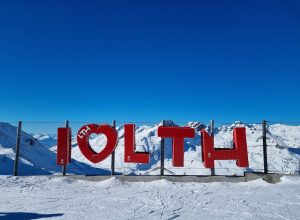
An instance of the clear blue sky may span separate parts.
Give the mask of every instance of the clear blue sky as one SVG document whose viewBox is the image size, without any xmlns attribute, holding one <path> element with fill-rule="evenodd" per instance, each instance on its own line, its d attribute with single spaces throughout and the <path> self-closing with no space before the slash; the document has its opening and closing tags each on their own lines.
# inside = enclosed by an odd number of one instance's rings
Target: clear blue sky
<svg viewBox="0 0 300 220">
<path fill-rule="evenodd" d="M 186 1 L 61 1 L 11 1 L 0 2 L 0 72 L 1 76 L 0 95 L 0 121 L 62 121 L 66 119 L 77 121 L 110 121 L 114 119 L 121 121 L 154 121 L 164 119 L 173 119 L 178 121 L 201 120 L 205 121 L 213 118 L 220 121 L 230 121 L 241 120 L 246 122 L 259 121 L 266 119 L 272 121 L 300 121 L 300 6 L 299 1 Z"/>
</svg>

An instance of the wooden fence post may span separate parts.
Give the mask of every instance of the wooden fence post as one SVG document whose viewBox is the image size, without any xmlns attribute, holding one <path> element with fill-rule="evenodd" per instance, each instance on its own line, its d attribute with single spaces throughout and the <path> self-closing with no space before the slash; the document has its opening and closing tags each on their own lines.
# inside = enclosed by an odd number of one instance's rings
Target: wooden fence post
<svg viewBox="0 0 300 220">
<path fill-rule="evenodd" d="M 21 136 L 22 126 L 22 121 L 19 121 L 18 124 L 17 132 L 16 147 L 15 154 L 14 169 L 13 175 L 16 176 L 18 176 L 18 165 L 19 159 L 20 143 Z"/>
<path fill-rule="evenodd" d="M 267 128 L 266 124 L 267 126 L 267 122 L 268 121 L 264 120 L 262 122 L 262 131 L 263 147 L 263 152 L 264 168 L 264 173 L 266 174 L 268 173 L 268 169 L 267 152 Z"/>
<path fill-rule="evenodd" d="M 111 175 L 115 175 L 115 150 L 114 150 L 111 155 Z M 112 124 L 115 129 L 116 127 L 116 120 L 113 120 Z"/>
<path fill-rule="evenodd" d="M 63 165 L 62 168 L 62 175 L 65 176 L 66 174 L 66 165 Z M 66 128 L 69 128 L 69 122 L 70 121 L 66 120 L 65 125 Z M 69 141 L 69 138 L 68 139 Z M 70 144 L 70 143 L 69 142 L 69 144 Z"/>
<path fill-rule="evenodd" d="M 160 158 L 161 162 L 160 171 L 160 175 L 164 175 L 164 167 L 165 151 L 165 142 L 164 138 L 161 138 L 161 144 L 160 142 L 161 148 L 161 155 L 160 153 L 161 157 Z M 165 126 L 165 120 L 162 121 L 162 126 Z"/>
<path fill-rule="evenodd" d="M 210 120 L 210 134 L 214 139 L 214 120 Z M 215 168 L 211 168 L 211 175 L 214 176 L 215 174 Z"/>
</svg>

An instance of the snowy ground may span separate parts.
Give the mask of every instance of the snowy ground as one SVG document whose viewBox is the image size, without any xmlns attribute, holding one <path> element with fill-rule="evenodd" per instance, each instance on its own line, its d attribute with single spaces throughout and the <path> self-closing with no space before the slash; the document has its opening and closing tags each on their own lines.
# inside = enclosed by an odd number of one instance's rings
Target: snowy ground
<svg viewBox="0 0 300 220">
<path fill-rule="evenodd" d="M 277 184 L 270 184 L 260 180 L 243 183 L 174 183 L 163 180 L 146 183 L 135 183 L 123 182 L 114 178 L 101 182 L 92 182 L 67 178 L 35 177 L 23 177 L 19 178 L 8 176 L 0 176 L 0 219 L 36 219 L 40 218 L 61 219 L 165 219 L 281 219 L 299 219 L 300 213 L 300 177 L 283 177 L 281 182 Z"/>
</svg>

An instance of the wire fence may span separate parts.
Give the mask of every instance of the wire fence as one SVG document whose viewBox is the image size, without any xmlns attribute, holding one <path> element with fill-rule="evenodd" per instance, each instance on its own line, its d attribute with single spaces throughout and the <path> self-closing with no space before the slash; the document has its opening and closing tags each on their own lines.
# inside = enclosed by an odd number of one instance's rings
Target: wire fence
<svg viewBox="0 0 300 220">
<path fill-rule="evenodd" d="M 65 121 L 24 121 L 22 130 L 27 132 L 21 136 L 21 149 L 20 153 L 21 163 L 19 166 L 20 174 L 28 175 L 37 174 L 58 174 L 61 172 L 60 167 L 55 165 L 57 138 L 56 133 L 58 127 L 64 127 Z M 136 146 L 138 148 L 150 150 L 150 164 L 146 165 L 138 164 L 130 165 L 126 164 L 122 161 L 120 152 L 123 154 L 121 149 L 118 155 L 118 149 L 124 148 L 124 140 L 119 141 L 117 148 L 117 158 L 115 168 L 116 174 L 131 175 L 136 175 L 140 174 L 149 175 L 159 175 L 161 150 L 160 139 L 150 132 L 156 132 L 156 129 L 152 130 L 150 129 L 162 125 L 162 121 L 116 121 L 117 129 L 121 129 L 124 124 L 135 124 L 137 130 L 144 126 L 149 127 L 149 132 L 146 132 L 143 138 L 140 131 Z M 296 125 L 300 125 L 300 122 L 280 122 L 268 121 L 266 126 L 268 143 L 268 162 L 269 166 L 268 173 L 289 174 L 300 174 L 299 158 L 300 152 L 300 145 L 298 141 L 295 147 L 285 143 L 285 140 L 281 140 L 278 134 L 274 134 L 271 127 L 278 124 Z M 201 151 L 196 151 L 197 146 L 201 148 L 201 142 L 186 143 L 187 147 L 184 152 L 188 153 L 191 147 L 195 152 L 194 153 L 200 155 L 196 162 L 189 159 L 185 160 L 187 167 L 172 167 L 171 141 L 167 141 L 165 147 L 167 149 L 164 163 L 165 175 L 209 175 L 211 170 L 203 167 L 201 164 Z M 109 158 L 98 164 L 93 164 L 85 159 L 78 149 L 75 136 L 74 135 L 72 140 L 73 152 L 73 161 L 66 171 L 69 173 L 95 175 L 109 175 L 111 172 L 111 159 Z M 251 159 L 249 168 L 237 168 L 231 167 L 233 163 L 229 164 L 228 167 L 214 167 L 216 175 L 241 175 L 245 172 L 265 172 L 262 151 L 262 134 L 256 137 L 255 141 L 256 145 L 248 145 L 248 152 L 251 153 L 255 152 L 259 154 L 256 158 L 255 166 L 251 166 Z M 15 139 L 16 132 L 12 132 L 7 135 L 3 129 L 0 132 L 0 147 L 8 149 L 0 151 L 0 174 L 12 174 L 12 168 L 15 157 Z M 218 131 L 222 131 L 222 126 L 226 126 L 229 130 L 239 126 L 249 126 L 250 131 L 252 127 L 248 125 L 256 125 L 256 129 L 261 128 L 261 122 L 241 122 L 237 121 L 233 122 L 215 121 L 215 128 L 216 132 L 215 141 L 222 140 L 218 135 Z M 165 120 L 166 126 L 190 126 L 195 128 L 199 126 L 203 129 L 209 129 L 211 125 L 209 121 L 196 121 L 194 122 Z M 276 161 L 272 161 L 283 148 L 294 155 L 291 160 L 299 164 L 280 167 Z M 104 121 L 90 122 L 92 121 L 69 121 L 70 126 L 75 133 L 82 125 L 93 124 L 112 124 L 112 122 Z M 105 146 L 105 138 L 93 143 L 94 139 L 90 139 L 90 146 L 99 151 Z M 8 122 L 0 122 L 2 124 L 9 124 L 17 127 L 19 122 L 13 121 Z M 156 143 L 152 142 L 148 143 L 149 139 L 157 137 Z M 222 148 L 228 148 L 228 145 L 215 147 Z M 226 143 L 230 143 L 233 141 L 229 139 Z M 120 132 L 119 137 L 124 138 Z M 261 133 L 260 129 L 257 133 Z M 289 155 L 285 153 L 283 156 Z M 284 160 L 287 158 L 279 158 Z M 289 164 L 289 161 L 284 162 Z"/>
<path fill-rule="evenodd" d="M 247 124 L 260 124 L 263 122 L 261 121 L 221 121 L 215 120 L 215 122 L 224 125 L 230 125 L 238 123 Z M 120 121 L 116 120 L 117 123 L 124 124 L 134 123 L 135 124 L 158 124 L 162 122 L 163 120 L 153 121 Z M 61 124 L 65 123 L 65 121 L 22 121 L 23 124 Z M 268 124 L 280 124 L 293 125 L 295 124 L 300 125 L 300 121 L 268 121 L 267 119 Z M 165 120 L 166 121 L 171 121 L 175 123 L 182 124 L 186 124 L 189 122 L 198 122 L 205 123 L 209 124 L 210 120 L 199 120 L 183 121 L 169 120 Z M 81 124 L 92 123 L 111 123 L 111 121 L 70 121 L 70 123 L 77 123 Z M 7 121 L 1 120 L 0 122 L 3 123 L 16 124 L 20 121 Z"/>
</svg>

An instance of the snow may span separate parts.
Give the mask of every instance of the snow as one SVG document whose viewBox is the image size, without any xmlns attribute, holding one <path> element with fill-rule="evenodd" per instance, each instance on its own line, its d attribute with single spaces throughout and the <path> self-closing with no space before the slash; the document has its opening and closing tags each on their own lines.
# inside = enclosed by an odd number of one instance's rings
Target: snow
<svg viewBox="0 0 300 220">
<path fill-rule="evenodd" d="M 47 217 L 51 219 L 173 219 L 299 219 L 300 213 L 300 177 L 283 176 L 279 184 L 270 184 L 262 180 L 258 180 L 242 183 L 175 183 L 164 180 L 149 182 L 124 182 L 114 178 L 99 182 L 92 182 L 84 180 L 75 180 L 68 177 L 22 177 L 0 176 L 0 219 L 29 219 Z"/>
<path fill-rule="evenodd" d="M 292 174 L 299 173 L 300 167 L 300 126 L 292 126 L 277 124 L 269 126 L 267 135 L 269 170 L 273 172 Z M 150 163 L 145 165 L 124 163 L 124 130 L 123 126 L 118 127 L 119 137 L 119 142 L 116 151 L 116 167 L 118 172 L 129 174 L 129 173 L 155 175 L 159 174 L 160 158 L 160 143 L 161 139 L 157 136 L 157 130 L 161 123 L 150 126 L 143 125 L 136 128 L 136 144 L 137 150 L 150 152 Z M 185 139 L 185 163 L 183 168 L 173 168 L 172 163 L 171 139 L 166 139 L 165 150 L 165 166 L 167 170 L 166 174 L 176 174 L 181 175 L 185 174 L 194 175 L 209 175 L 211 170 L 204 168 L 202 161 L 202 155 L 200 129 L 206 128 L 204 124 L 200 122 L 190 122 L 186 125 L 196 129 L 196 137 L 193 139 Z M 237 126 L 246 126 L 248 148 L 248 154 L 250 166 L 247 171 L 263 171 L 262 136 L 262 129 L 260 124 L 244 124 L 238 122 L 232 125 L 222 126 L 215 129 L 215 147 L 223 148 L 232 146 L 232 136 L 233 128 Z M 244 169 L 236 167 L 236 161 L 216 161 L 216 174 L 225 175 L 243 175 Z M 98 164 L 94 164 L 88 161 L 82 154 L 76 142 L 76 135 L 73 140 L 72 158 L 95 167 L 106 169 L 110 169 L 110 158 Z M 105 145 L 106 141 L 105 137 L 101 136 L 97 136 L 90 140 L 91 146 L 97 151 L 101 150 L 98 145 Z M 173 126 L 178 126 L 170 121 Z M 55 151 L 55 146 L 50 149 Z"/>
<path fill-rule="evenodd" d="M 39 141 L 42 145 L 51 147 L 56 145 L 57 143 L 57 135 L 55 134 L 39 133 L 37 134 L 32 134 L 33 138 L 34 138 Z"/>
<path fill-rule="evenodd" d="M 56 135 L 42 134 L 36 134 L 32 135 L 22 132 L 21 138 L 20 161 L 19 173 L 27 176 L 19 177 L 9 176 L 12 172 L 15 155 L 16 127 L 6 123 L 0 123 L 0 219 L 36 219 L 40 218 L 61 219 L 200 219 L 298 219 L 300 215 L 300 176 L 283 176 L 280 183 L 270 184 L 262 180 L 258 180 L 242 183 L 182 183 L 163 180 L 148 182 L 126 182 L 113 178 L 100 182 L 92 182 L 85 180 L 76 180 L 70 177 L 63 177 L 57 176 L 62 168 L 56 165 Z M 300 155 L 300 126 L 293 126 L 276 124 L 269 126 L 267 135 L 269 168 L 272 172 L 287 173 L 299 173 Z M 124 163 L 124 131 L 123 126 L 118 127 L 119 141 L 116 151 L 116 170 L 122 173 L 155 175 L 159 173 L 160 157 L 160 139 L 157 135 L 157 128 L 162 124 L 156 124 L 152 126 L 143 125 L 136 127 L 136 137 L 137 149 L 141 151 L 149 151 L 151 155 L 150 163 L 146 165 Z M 172 164 L 171 140 L 167 138 L 165 154 L 166 175 L 171 174 L 210 174 L 210 170 L 203 167 L 201 155 L 200 130 L 207 127 L 202 123 L 198 122 L 190 122 L 185 125 L 195 128 L 197 133 L 195 139 L 185 139 L 185 168 L 175 169 Z M 261 130 L 261 124 L 248 124 L 237 123 L 230 125 L 224 125 L 215 129 L 215 147 L 227 147 L 232 145 L 232 129 L 237 126 L 245 126 L 247 131 L 248 151 L 250 166 L 247 171 L 259 171 L 263 168 Z M 81 153 L 77 145 L 75 131 L 73 131 L 72 152 L 72 162 L 67 169 L 68 173 L 79 174 L 109 174 L 110 158 L 98 164 L 91 164 Z M 241 175 L 246 170 L 235 166 L 235 161 L 216 161 L 216 173 L 226 175 Z M 100 151 L 106 143 L 105 137 L 100 135 L 91 137 L 90 142 L 96 151 Z M 169 121 L 170 125 L 176 126 L 173 122 Z M 29 176 L 42 174 L 46 176 Z"/>
<path fill-rule="evenodd" d="M 267 134 L 269 171 L 271 172 L 291 174 L 299 173 L 300 167 L 300 126 L 294 126 L 279 124 L 269 125 Z M 56 165 L 56 146 L 57 138 L 56 134 L 35 134 L 32 136 L 23 132 L 22 136 L 20 175 L 45 174 L 58 174 L 62 169 Z M 215 128 L 215 147 L 228 147 L 232 146 L 232 136 L 233 128 L 237 126 L 245 126 L 247 134 L 249 164 L 249 168 L 245 169 L 236 167 L 236 161 L 216 161 L 216 174 L 223 175 L 243 175 L 244 171 L 262 171 L 263 167 L 262 144 L 262 130 L 260 124 L 244 124 L 239 121 L 231 125 L 225 125 Z M 155 175 L 159 174 L 160 160 L 160 143 L 161 139 L 157 136 L 157 130 L 162 123 L 150 125 L 140 125 L 136 127 L 136 138 L 137 150 L 150 152 L 150 164 L 134 164 L 124 163 L 124 126 L 117 127 L 119 138 L 118 145 L 116 149 L 116 171 L 120 173 L 129 174 L 140 174 Z M 189 175 L 210 175 L 210 169 L 204 168 L 202 161 L 202 152 L 201 145 L 200 130 L 208 128 L 201 122 L 189 122 L 185 125 L 195 128 L 197 136 L 193 139 L 185 139 L 185 166 L 182 168 L 174 168 L 172 165 L 172 153 L 171 140 L 166 138 L 165 151 L 165 162 L 166 174 Z M 84 157 L 77 145 L 76 136 L 76 130 L 73 130 L 72 151 L 72 162 L 68 167 L 67 172 L 75 174 L 106 174 L 110 173 L 111 160 L 109 158 L 97 164 L 93 164 Z M 16 128 L 6 123 L 0 123 L 0 174 L 12 174 L 15 147 Z M 106 137 L 102 135 L 90 137 L 90 143 L 94 150 L 99 152 L 106 145 Z M 168 125 L 177 126 L 173 121 L 167 121 Z"/>
<path fill-rule="evenodd" d="M 21 136 L 20 156 L 19 161 L 19 175 L 43 175 L 56 174 L 61 173 L 61 167 L 56 165 L 56 154 L 43 145 L 37 140 L 30 135 L 22 131 Z M 16 127 L 6 123 L 0 123 L 0 175 L 7 175 L 12 174 L 14 164 L 15 156 L 16 132 Z M 73 159 L 71 164 L 68 167 L 68 171 L 75 174 L 90 174 L 95 173 L 108 174 L 111 172 L 101 169 L 92 167 L 85 163 L 79 162 Z"/>
</svg>

